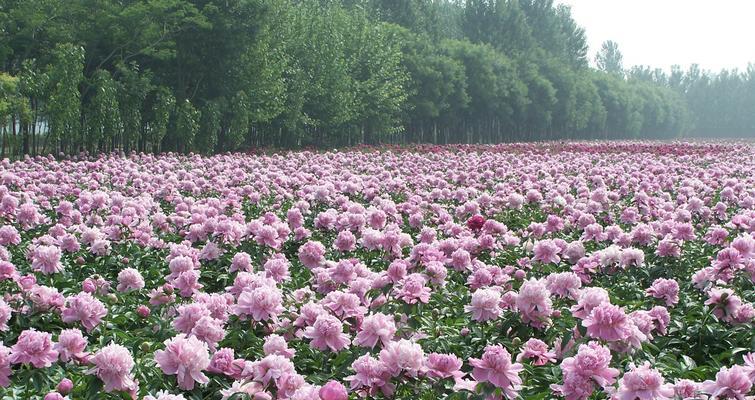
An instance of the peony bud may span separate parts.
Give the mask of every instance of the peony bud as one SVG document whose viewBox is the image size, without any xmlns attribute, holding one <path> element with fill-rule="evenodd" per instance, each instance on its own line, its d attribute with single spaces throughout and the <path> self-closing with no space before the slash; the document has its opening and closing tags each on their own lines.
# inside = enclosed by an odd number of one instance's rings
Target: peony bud
<svg viewBox="0 0 755 400">
<path fill-rule="evenodd" d="M 62 393 L 61 394 L 65 395 L 71 392 L 73 388 L 73 383 L 70 379 L 66 378 L 63 378 L 59 383 L 56 388 L 58 392 Z"/>
<path fill-rule="evenodd" d="M 150 310 L 147 306 L 143 305 L 139 305 L 136 310 L 137 314 L 143 318 L 145 318 L 149 317 L 151 311 Z"/>
</svg>

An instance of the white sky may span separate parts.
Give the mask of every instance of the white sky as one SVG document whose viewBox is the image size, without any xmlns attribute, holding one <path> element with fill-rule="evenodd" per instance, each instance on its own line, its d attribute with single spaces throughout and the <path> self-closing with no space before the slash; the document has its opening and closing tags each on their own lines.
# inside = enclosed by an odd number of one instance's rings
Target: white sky
<svg viewBox="0 0 755 400">
<path fill-rule="evenodd" d="M 594 63 L 594 55 L 604 40 L 616 40 L 623 55 L 625 69 L 635 65 L 647 65 L 669 69 L 671 65 L 680 64 L 685 70 L 690 64 L 697 63 L 704 69 L 717 70 L 728 68 L 746 69 L 749 61 L 755 63 L 755 0 L 560 0 L 560 2 L 572 6 L 572 14 L 577 23 L 585 28 L 590 48 L 590 60 Z"/>
</svg>

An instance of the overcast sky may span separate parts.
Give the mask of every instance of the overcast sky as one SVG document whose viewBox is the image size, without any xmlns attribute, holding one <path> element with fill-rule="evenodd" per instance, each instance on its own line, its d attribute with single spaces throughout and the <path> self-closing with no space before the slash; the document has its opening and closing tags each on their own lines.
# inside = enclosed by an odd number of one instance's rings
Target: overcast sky
<svg viewBox="0 0 755 400">
<path fill-rule="evenodd" d="M 755 0 L 560 0 L 572 7 L 572 13 L 577 23 L 585 28 L 590 48 L 590 60 L 594 63 L 594 55 L 604 40 L 613 40 L 617 42 L 624 57 L 625 68 L 635 65 L 647 65 L 669 69 L 671 65 L 678 64 L 685 68 L 696 62 L 704 69 L 719 70 L 723 68 L 746 68 L 749 62 L 755 62 Z"/>
</svg>

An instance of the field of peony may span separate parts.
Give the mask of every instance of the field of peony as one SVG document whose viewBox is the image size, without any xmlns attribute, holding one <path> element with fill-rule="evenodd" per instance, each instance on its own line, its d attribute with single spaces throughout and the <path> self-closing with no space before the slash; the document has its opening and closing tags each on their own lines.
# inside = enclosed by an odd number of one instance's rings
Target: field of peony
<svg viewBox="0 0 755 400">
<path fill-rule="evenodd" d="M 0 399 L 291 400 L 400 399 L 752 399 L 755 387 L 755 146 L 741 143 L 594 143 L 571 143 L 361 148 L 341 151 L 216 155 L 116 155 L 58 160 L 42 157 L 0 163 Z"/>
</svg>

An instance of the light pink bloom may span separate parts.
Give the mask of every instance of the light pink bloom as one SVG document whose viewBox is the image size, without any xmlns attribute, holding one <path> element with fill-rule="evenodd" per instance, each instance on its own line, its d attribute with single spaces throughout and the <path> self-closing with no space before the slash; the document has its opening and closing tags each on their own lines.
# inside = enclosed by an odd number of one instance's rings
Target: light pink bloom
<svg viewBox="0 0 755 400">
<path fill-rule="evenodd" d="M 10 319 L 12 315 L 12 310 L 10 306 L 2 299 L 0 299 L 0 331 L 8 331 L 8 326 L 7 324 Z"/>
<path fill-rule="evenodd" d="M 346 388 L 340 383 L 334 380 L 330 380 L 324 385 L 320 388 L 319 393 L 319 398 L 322 400 L 348 400 L 348 394 Z"/>
<path fill-rule="evenodd" d="M 145 396 L 143 400 L 186 400 L 186 398 L 182 395 L 175 395 L 165 391 L 161 391 L 156 393 L 156 397 L 148 395 L 149 396 Z"/>
<path fill-rule="evenodd" d="M 135 290 L 139 290 L 144 288 L 145 284 L 144 280 L 142 276 L 139 271 L 133 268 L 126 268 L 119 272 L 117 279 L 118 279 L 118 284 L 116 289 L 121 292 L 125 292 Z"/>
<path fill-rule="evenodd" d="M 345 378 L 345 381 L 349 381 L 351 390 L 367 389 L 368 394 L 373 396 L 380 392 L 385 396 L 391 396 L 395 388 L 390 382 L 391 374 L 385 364 L 369 354 L 365 354 L 356 359 L 351 366 L 355 374 Z"/>
<path fill-rule="evenodd" d="M 10 356 L 11 349 L 2 345 L 2 342 L 0 342 L 0 387 L 8 387 L 10 384 L 10 377 L 12 373 L 11 367 Z"/>
<path fill-rule="evenodd" d="M 360 346 L 373 348 L 379 340 L 383 346 L 392 341 L 397 329 L 393 317 L 380 313 L 375 313 L 364 318 L 359 331 L 355 338 L 354 343 Z"/>
<path fill-rule="evenodd" d="M 611 354 L 609 349 L 595 342 L 591 342 L 586 345 L 580 345 L 577 354 L 573 357 L 564 358 L 560 366 L 563 376 L 563 385 L 550 385 L 553 390 L 569 400 L 586 400 L 593 392 L 596 384 L 605 389 L 614 383 L 619 371 L 614 368 L 610 368 Z"/>
<path fill-rule="evenodd" d="M 536 366 L 544 365 L 549 362 L 556 362 L 555 352 L 549 351 L 548 346 L 545 342 L 535 338 L 531 338 L 525 343 L 523 351 L 518 355 L 516 360 L 520 362 L 525 359 L 531 359 L 533 360 L 532 364 Z"/>
<path fill-rule="evenodd" d="M 289 261 L 286 258 L 284 254 L 277 253 L 271 257 L 264 263 L 263 268 L 265 272 L 266 277 L 271 278 L 278 283 L 288 280 L 290 277 L 289 269 L 290 265 Z"/>
<path fill-rule="evenodd" d="M 267 355 L 275 354 L 282 356 L 292 360 L 296 352 L 294 349 L 290 349 L 284 337 L 276 334 L 271 334 L 266 337 L 263 346 L 263 352 Z"/>
<path fill-rule="evenodd" d="M 680 379 L 675 382 L 674 387 L 674 391 L 676 396 L 684 400 L 687 399 L 693 399 L 698 396 L 700 390 L 701 384 L 687 379 Z"/>
<path fill-rule="evenodd" d="M 716 381 L 708 380 L 702 383 L 702 391 L 710 395 L 715 399 L 719 399 L 730 398 L 744 400 L 753 386 L 753 382 L 748 375 L 748 368 L 742 366 L 736 365 L 730 368 L 724 367 L 716 374 Z"/>
<path fill-rule="evenodd" d="M 549 274 L 546 278 L 546 286 L 549 291 L 555 295 L 567 298 L 576 299 L 579 295 L 582 283 L 578 275 L 573 272 L 563 272 L 561 273 L 555 273 Z"/>
<path fill-rule="evenodd" d="M 176 310 L 178 314 L 173 321 L 172 324 L 175 330 L 181 333 L 188 334 L 190 333 L 198 321 L 203 317 L 211 315 L 210 310 L 202 303 L 191 303 L 178 306 Z"/>
<path fill-rule="evenodd" d="M 201 340 L 207 344 L 209 348 L 214 350 L 218 342 L 220 342 L 225 337 L 226 333 L 223 322 L 210 316 L 204 316 L 198 320 L 191 331 L 191 335 Z"/>
<path fill-rule="evenodd" d="M 424 276 L 418 273 L 414 273 L 405 277 L 397 289 L 395 289 L 396 296 L 408 304 L 415 304 L 419 302 L 428 304 L 431 292 L 430 288 L 426 286 L 427 280 Z"/>
<path fill-rule="evenodd" d="M 534 255 L 532 260 L 543 262 L 541 263 L 547 264 L 549 263 L 558 264 L 561 260 L 558 254 L 561 250 L 555 243 L 553 240 L 548 239 L 535 242 L 533 249 Z"/>
<path fill-rule="evenodd" d="M 522 284 L 516 299 L 516 306 L 521 315 L 523 322 L 527 323 L 536 328 L 543 328 L 550 322 L 549 318 L 552 312 L 552 302 L 550 298 L 550 294 L 543 280 L 537 280 L 533 278 Z"/>
<path fill-rule="evenodd" d="M 132 356 L 126 348 L 120 345 L 111 343 L 94 354 L 90 362 L 95 366 L 86 373 L 90 374 L 94 374 L 105 383 L 104 389 L 106 392 L 119 391 L 136 391 L 137 384 L 134 380 L 131 371 L 135 365 Z"/>
<path fill-rule="evenodd" d="M 384 347 L 380 352 L 379 359 L 387 368 L 391 375 L 396 376 L 403 372 L 407 375 L 415 378 L 423 369 L 425 355 L 420 345 L 412 341 L 406 339 L 402 339 L 398 341 L 391 342 Z"/>
<path fill-rule="evenodd" d="M 312 269 L 321 266 L 325 259 L 324 254 L 325 256 L 326 248 L 320 242 L 314 241 L 308 241 L 299 248 L 298 256 L 299 254 L 299 259 L 305 267 Z"/>
<path fill-rule="evenodd" d="M 463 364 L 461 359 L 453 354 L 431 353 L 427 355 L 426 363 L 427 373 L 429 376 L 441 379 L 452 378 L 456 380 L 461 379 L 465 374 L 460 370 Z"/>
<path fill-rule="evenodd" d="M 679 299 L 679 285 L 675 280 L 671 279 L 658 278 L 652 283 L 651 287 L 646 290 L 646 293 L 658 299 L 663 299 L 668 307 L 670 307 L 678 303 Z"/>
<path fill-rule="evenodd" d="M 207 368 L 207 371 L 212 373 L 223 374 L 227 376 L 236 377 L 242 372 L 244 364 L 243 359 L 238 362 L 235 358 L 235 353 L 233 349 L 224 347 L 217 350 L 212 356 L 210 363 Z"/>
<path fill-rule="evenodd" d="M 50 333 L 37 331 L 32 328 L 22 332 L 18 338 L 16 343 L 11 347 L 11 352 L 9 359 L 12 364 L 31 364 L 36 368 L 46 368 L 51 366 L 58 358 L 58 353 L 53 347 L 52 336 Z"/>
<path fill-rule="evenodd" d="M 619 387 L 614 397 L 617 400 L 663 400 L 672 399 L 674 395 L 674 390 L 672 385 L 665 384 L 663 378 L 659 372 L 651 368 L 648 362 L 638 367 L 632 366 L 631 370 L 625 373 L 623 377 L 619 380 Z"/>
<path fill-rule="evenodd" d="M 350 342 L 349 336 L 343 333 L 343 323 L 335 317 L 328 314 L 320 314 L 316 319 L 312 326 L 305 328 L 304 333 L 305 337 L 312 339 L 311 346 L 320 350 L 325 350 L 329 349 L 335 353 L 347 347 Z"/>
<path fill-rule="evenodd" d="M 233 308 L 234 313 L 244 318 L 249 315 L 256 321 L 264 321 L 274 319 L 285 309 L 282 306 L 282 295 L 280 291 L 277 287 L 262 286 L 250 291 L 245 291 L 240 294 L 237 303 Z"/>
<path fill-rule="evenodd" d="M 59 354 L 61 361 L 66 362 L 72 360 L 76 360 L 82 362 L 88 360 L 88 355 L 85 351 L 87 344 L 87 340 L 79 329 L 65 329 L 60 332 L 57 343 L 55 343 L 54 348 Z"/>
<path fill-rule="evenodd" d="M 234 255 L 232 260 L 230 270 L 229 272 L 242 271 L 248 272 L 252 272 L 252 262 L 251 257 L 248 253 L 244 252 L 239 252 Z"/>
<path fill-rule="evenodd" d="M 496 319 L 500 316 L 502 311 L 499 305 L 502 296 L 498 290 L 490 289 L 479 289 L 472 293 L 471 303 L 464 307 L 465 311 L 472 314 L 472 320 L 483 322 L 489 320 Z"/>
<path fill-rule="evenodd" d="M 524 367 L 518 363 L 512 363 L 511 356 L 507 350 L 499 345 L 491 345 L 486 347 L 481 359 L 470 358 L 469 363 L 473 366 L 472 377 L 479 382 L 488 382 L 501 389 L 506 398 L 511 399 L 516 398 L 522 383 L 519 373 Z"/>
<path fill-rule="evenodd" d="M 72 323 L 79 320 L 89 333 L 96 327 L 107 314 L 107 310 L 103 303 L 86 292 L 80 292 L 79 294 L 66 298 L 66 304 L 62 312 L 62 320 L 66 323 Z"/>
<path fill-rule="evenodd" d="M 156 351 L 154 356 L 156 361 L 164 373 L 168 375 L 177 375 L 178 386 L 182 389 L 187 390 L 193 390 L 195 382 L 202 384 L 208 383 L 209 379 L 202 371 L 206 369 L 210 363 L 210 358 L 207 344 L 194 337 L 186 337 L 183 333 L 164 342 L 166 349 Z"/>
<path fill-rule="evenodd" d="M 592 309 L 591 313 L 582 321 L 582 325 L 587 328 L 587 335 L 594 338 L 602 339 L 608 341 L 618 341 L 626 339 L 631 335 L 631 327 L 627 316 L 624 311 L 619 307 L 608 303 L 604 303 Z"/>
<path fill-rule="evenodd" d="M 33 249 L 32 256 L 32 261 L 31 265 L 33 270 L 42 272 L 43 274 L 47 275 L 63 271 L 64 267 L 60 261 L 61 259 L 61 251 L 57 246 L 41 245 Z"/>
<path fill-rule="evenodd" d="M 254 380 L 263 383 L 266 387 L 272 380 L 278 388 L 280 385 L 280 381 L 291 375 L 296 375 L 295 367 L 292 362 L 288 358 L 278 355 L 273 354 L 266 356 L 259 361 L 251 364 L 252 372 Z"/>
</svg>

